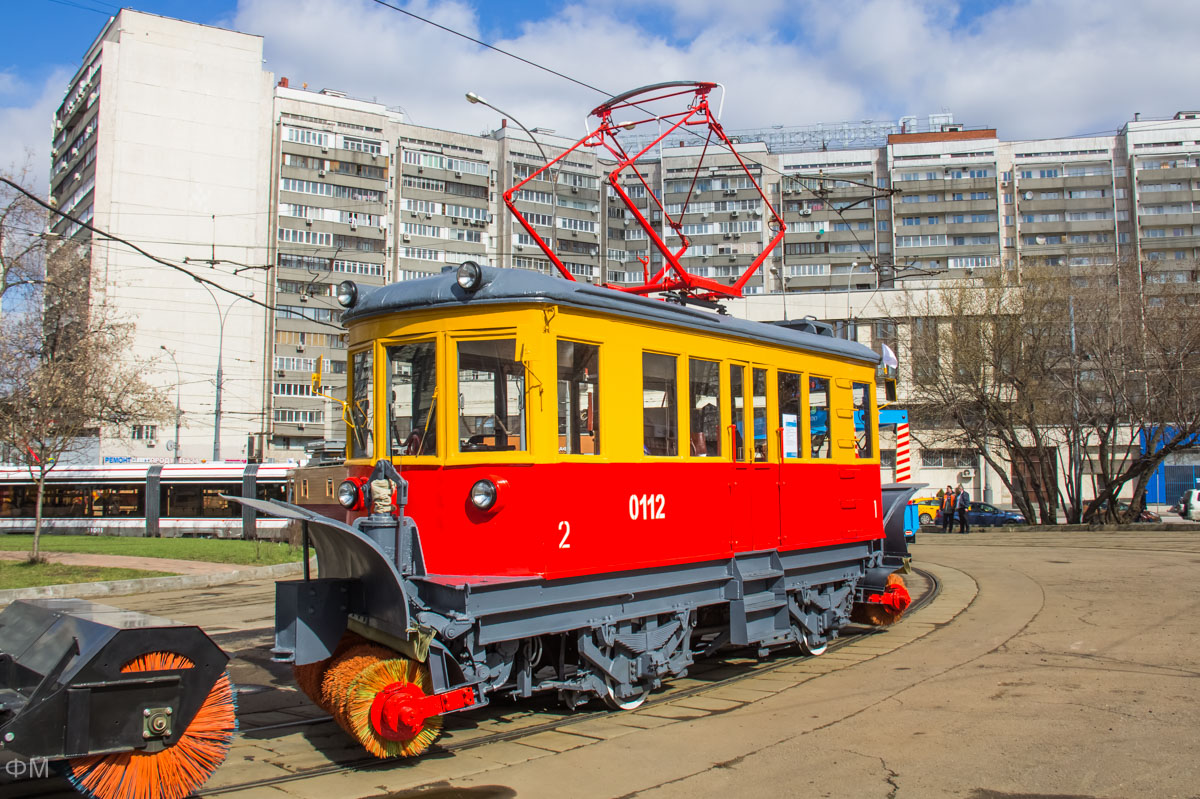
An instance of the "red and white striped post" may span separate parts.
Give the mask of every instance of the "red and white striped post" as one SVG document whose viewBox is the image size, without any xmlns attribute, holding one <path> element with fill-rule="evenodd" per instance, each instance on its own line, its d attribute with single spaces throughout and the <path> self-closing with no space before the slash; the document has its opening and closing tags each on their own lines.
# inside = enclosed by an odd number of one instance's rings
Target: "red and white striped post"
<svg viewBox="0 0 1200 799">
<path fill-rule="evenodd" d="M 896 453 L 895 482 L 905 482 L 911 479 L 909 423 L 899 423 L 896 427 Z"/>
</svg>

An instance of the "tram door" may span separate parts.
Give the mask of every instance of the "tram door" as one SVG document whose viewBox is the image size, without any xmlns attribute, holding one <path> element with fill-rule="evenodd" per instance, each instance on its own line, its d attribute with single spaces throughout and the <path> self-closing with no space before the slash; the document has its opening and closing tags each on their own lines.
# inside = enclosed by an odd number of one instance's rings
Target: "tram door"
<svg viewBox="0 0 1200 799">
<path fill-rule="evenodd" d="M 767 407 L 767 369 L 733 362 L 729 368 L 729 381 L 733 466 L 731 480 L 731 494 L 738 516 L 743 523 L 733 525 L 732 544 L 734 551 L 749 551 L 779 547 L 780 542 L 778 464 L 771 463 Z"/>
</svg>

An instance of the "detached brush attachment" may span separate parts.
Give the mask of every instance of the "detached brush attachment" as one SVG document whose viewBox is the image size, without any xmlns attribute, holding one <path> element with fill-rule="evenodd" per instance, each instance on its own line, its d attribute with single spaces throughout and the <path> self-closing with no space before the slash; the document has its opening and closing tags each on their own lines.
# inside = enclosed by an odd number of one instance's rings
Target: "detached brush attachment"
<svg viewBox="0 0 1200 799">
<path fill-rule="evenodd" d="M 70 599 L 16 602 L 0 614 L 0 760 L 12 756 L 66 761 L 66 775 L 82 792 L 97 799 L 182 799 L 200 787 L 224 760 L 237 727 L 232 686 L 225 669 L 228 658 L 199 628 L 93 603 Z"/>
</svg>

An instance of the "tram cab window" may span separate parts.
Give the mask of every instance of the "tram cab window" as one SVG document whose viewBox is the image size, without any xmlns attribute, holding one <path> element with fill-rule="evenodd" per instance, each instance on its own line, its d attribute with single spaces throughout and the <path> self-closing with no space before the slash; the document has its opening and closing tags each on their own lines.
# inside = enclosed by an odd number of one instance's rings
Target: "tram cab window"
<svg viewBox="0 0 1200 799">
<path fill-rule="evenodd" d="M 717 457 L 721 456 L 720 399 L 720 363 L 697 359 L 689 359 L 690 433 L 690 452 L 691 456 L 710 457 Z"/>
<path fill-rule="evenodd" d="M 652 456 L 673 456 L 678 454 L 677 389 L 676 356 L 643 353 L 643 410 L 644 454 Z"/>
<path fill-rule="evenodd" d="M 830 422 L 830 382 L 828 378 L 809 377 L 809 440 L 812 458 L 826 459 L 832 457 Z"/>
<path fill-rule="evenodd" d="M 437 456 L 437 349 L 435 341 L 424 341 L 388 347 L 388 428 L 389 452 L 391 456 Z"/>
<path fill-rule="evenodd" d="M 734 461 L 741 462 L 745 460 L 745 388 L 744 381 L 745 366 L 732 364 L 729 371 L 729 393 L 733 431 Z"/>
<path fill-rule="evenodd" d="M 352 393 L 349 411 L 350 420 L 353 426 L 349 432 L 352 458 L 368 458 L 373 456 L 373 412 L 372 408 L 373 374 L 373 351 L 369 349 L 352 354 Z"/>
<path fill-rule="evenodd" d="M 782 431 L 783 458 L 801 458 L 800 438 L 801 432 L 801 375 L 798 373 L 779 371 L 777 380 L 778 392 L 779 426 Z"/>
<path fill-rule="evenodd" d="M 516 342 L 512 339 L 463 341 L 458 344 L 458 446 L 460 452 L 515 451 L 528 449 L 525 420 L 525 367 L 516 357 Z"/>
<path fill-rule="evenodd" d="M 854 409 L 854 419 L 856 430 L 856 443 L 855 452 L 857 458 L 871 458 L 873 454 L 872 439 L 872 430 L 871 385 L 866 383 L 854 382 L 852 386 Z"/>
<path fill-rule="evenodd" d="M 753 371 L 753 382 L 752 386 L 754 454 L 754 462 L 766 462 L 768 457 L 767 420 L 767 370 L 756 368 Z"/>
<path fill-rule="evenodd" d="M 574 454 L 593 455 L 600 453 L 599 430 L 599 346 L 570 341 L 558 340 L 557 345 L 558 416 L 558 450 L 560 454 Z"/>
</svg>

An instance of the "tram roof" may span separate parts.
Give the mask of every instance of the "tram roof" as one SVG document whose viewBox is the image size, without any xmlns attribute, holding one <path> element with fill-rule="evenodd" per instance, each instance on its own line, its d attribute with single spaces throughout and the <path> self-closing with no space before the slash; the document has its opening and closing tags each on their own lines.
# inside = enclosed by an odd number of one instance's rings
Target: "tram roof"
<svg viewBox="0 0 1200 799">
<path fill-rule="evenodd" d="M 781 325 L 746 320 L 580 282 L 561 279 L 522 269 L 483 266 L 483 286 L 472 294 L 458 285 L 454 269 L 448 268 L 438 275 L 390 284 L 365 291 L 355 306 L 344 313 L 343 321 L 347 323 L 391 313 L 443 307 L 521 303 L 547 303 L 598 311 L 624 317 L 656 321 L 675 326 L 821 353 L 876 364 L 882 357 L 863 344 Z M 817 323 L 809 327 L 824 328 L 828 327 Z"/>
<path fill-rule="evenodd" d="M 115 482 L 128 481 L 143 482 L 153 464 L 102 464 L 98 465 L 70 465 L 56 466 L 47 473 L 48 482 L 87 482 L 92 481 Z M 228 462 L 203 464 L 171 464 L 159 465 L 161 481 L 182 480 L 206 480 L 214 482 L 235 482 L 243 479 L 247 464 L 234 462 Z M 0 482 L 25 482 L 35 480 L 37 475 L 27 467 L 0 467 Z M 283 480 L 294 467 L 287 464 L 274 464 L 264 463 L 257 466 L 256 474 L 261 479 Z"/>
</svg>

